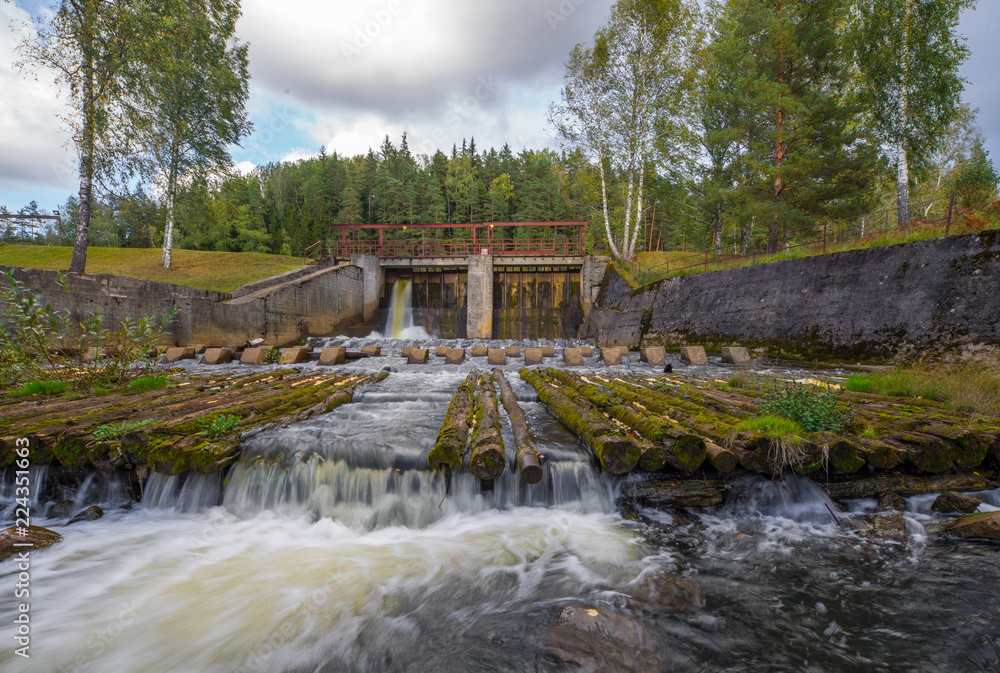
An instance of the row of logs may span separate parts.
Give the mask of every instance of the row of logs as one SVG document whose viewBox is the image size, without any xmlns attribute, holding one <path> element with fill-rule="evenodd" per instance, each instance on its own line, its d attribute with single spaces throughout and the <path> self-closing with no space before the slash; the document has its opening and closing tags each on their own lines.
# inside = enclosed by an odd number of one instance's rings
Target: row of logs
<svg viewBox="0 0 1000 673">
<path fill-rule="evenodd" d="M 935 403 L 844 393 L 855 414 L 846 433 L 807 433 L 800 437 L 777 437 L 761 431 L 740 431 L 740 421 L 762 415 L 758 408 L 765 395 L 763 391 L 721 389 L 708 384 L 669 378 L 610 378 L 595 374 L 588 377 L 557 369 L 521 370 L 521 377 L 536 389 L 541 400 L 557 417 L 589 445 L 605 470 L 617 475 L 638 467 L 652 472 L 666 467 L 689 473 L 706 466 L 725 474 L 739 466 L 758 473 L 773 474 L 788 466 L 803 474 L 821 470 L 843 474 L 853 474 L 866 465 L 884 471 L 905 466 L 923 473 L 940 474 L 953 468 L 976 469 L 990 455 L 1000 461 L 1000 429 L 949 411 Z"/>
<path fill-rule="evenodd" d="M 469 470 L 476 477 L 483 480 L 498 479 L 506 469 L 507 459 L 501 429 L 500 415 L 494 386 L 499 387 L 502 402 L 510 422 L 516 450 L 515 461 L 521 479 L 528 484 L 538 483 L 542 479 L 543 473 L 538 453 L 532 447 L 524 414 L 517 401 L 512 388 L 501 370 L 495 369 L 492 374 L 475 371 L 469 374 L 453 396 L 434 445 L 428 453 L 428 463 L 431 468 L 450 474 L 458 472 L 469 453 Z"/>
</svg>

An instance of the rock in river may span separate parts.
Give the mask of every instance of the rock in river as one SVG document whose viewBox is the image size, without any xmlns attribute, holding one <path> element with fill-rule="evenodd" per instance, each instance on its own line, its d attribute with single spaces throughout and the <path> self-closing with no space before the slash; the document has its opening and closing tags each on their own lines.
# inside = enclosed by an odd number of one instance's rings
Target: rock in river
<svg viewBox="0 0 1000 673">
<path fill-rule="evenodd" d="M 980 506 L 981 501 L 974 497 L 962 494 L 957 492 L 950 491 L 937 496 L 931 507 L 933 510 L 944 513 L 958 513 L 967 514 L 976 510 Z"/>
<path fill-rule="evenodd" d="M 93 505 L 80 512 L 79 512 L 68 521 L 66 525 L 68 525 L 83 521 L 95 520 L 101 518 L 104 514 L 103 510 L 98 505 Z"/>
<path fill-rule="evenodd" d="M 946 528 L 947 531 L 967 538 L 982 538 L 996 541 L 1000 540 L 1000 510 L 966 515 L 949 524 Z"/>
<path fill-rule="evenodd" d="M 549 653 L 560 662 L 574 666 L 573 670 L 597 673 L 623 672 L 628 673 L 652 673 L 659 670 L 660 659 L 650 629 L 631 618 L 608 608 L 577 605 L 570 605 L 562 609 L 548 630 L 547 637 Z"/>
<path fill-rule="evenodd" d="M 0 531 L 0 562 L 13 555 L 18 551 L 28 551 L 48 546 L 63 539 L 57 532 L 41 527 L 32 525 L 22 528 L 10 528 Z M 20 545 L 25 543 L 31 546 L 25 547 L 15 547 L 15 544 Z"/>
</svg>

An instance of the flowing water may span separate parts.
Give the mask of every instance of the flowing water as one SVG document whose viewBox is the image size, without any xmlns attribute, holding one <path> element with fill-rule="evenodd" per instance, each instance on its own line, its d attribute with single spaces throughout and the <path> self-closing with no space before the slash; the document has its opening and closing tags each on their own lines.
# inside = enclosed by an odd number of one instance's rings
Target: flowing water
<svg viewBox="0 0 1000 673">
<path fill-rule="evenodd" d="M 630 647 L 643 653 L 616 667 L 593 665 L 591 671 L 996 671 L 1000 664 L 1000 550 L 996 545 L 952 541 L 929 533 L 935 519 L 924 497 L 909 500 L 907 545 L 881 545 L 861 538 L 830 516 L 832 505 L 812 482 L 748 480 L 736 490 L 743 495 L 725 507 L 670 514 L 644 509 L 636 521 L 623 519 L 615 506 L 616 483 L 594 470 L 579 442 L 552 417 L 510 365 L 507 375 L 524 407 L 537 447 L 548 459 L 544 481 L 528 487 L 509 471 L 488 490 L 466 474 L 451 482 L 420 469 L 456 386 L 476 364 L 401 366 L 395 340 L 393 355 L 362 362 L 370 370 L 393 365 L 398 371 L 330 414 L 251 438 L 244 458 L 225 476 L 166 477 L 153 475 L 141 506 L 122 508 L 121 485 L 97 478 L 74 501 L 74 508 L 100 501 L 109 511 L 104 518 L 61 527 L 62 520 L 40 518 L 33 523 L 57 527 L 65 540 L 30 556 L 31 659 L 14 655 L 16 563 L 0 563 L 0 671 L 170 673 L 397 671 L 429 672 L 581 670 L 558 661 L 547 643 L 554 618 L 567 604 L 626 616 L 640 636 Z M 630 584 L 661 573 L 676 575 L 702 588 L 705 608 L 688 612 L 625 601 Z M 618 645 L 594 635 L 592 662 Z M 875 503 L 861 500 L 850 507 L 855 514 L 874 511 Z M 34 493 L 40 492 L 45 469 L 33 470 Z M 13 499 L 8 485 L 0 499 Z"/>
<path fill-rule="evenodd" d="M 410 280 L 401 278 L 394 283 L 390 296 L 389 306 L 384 333 L 384 337 L 422 340 L 432 338 L 421 326 L 413 325 L 412 300 L 412 284 Z"/>
</svg>

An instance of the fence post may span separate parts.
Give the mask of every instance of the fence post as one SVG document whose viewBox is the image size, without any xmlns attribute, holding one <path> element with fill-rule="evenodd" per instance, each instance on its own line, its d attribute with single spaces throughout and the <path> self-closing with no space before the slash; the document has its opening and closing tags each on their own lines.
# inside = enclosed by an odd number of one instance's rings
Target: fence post
<svg viewBox="0 0 1000 673">
<path fill-rule="evenodd" d="M 827 228 L 828 224 L 824 221 L 823 238 L 823 253 L 825 256 L 827 249 Z"/>
<path fill-rule="evenodd" d="M 709 252 L 706 250 L 705 254 L 704 271 L 708 272 L 707 271 L 708 261 Z"/>
<path fill-rule="evenodd" d="M 948 214 L 946 229 L 946 236 L 950 235 L 950 227 L 952 222 L 955 197 L 953 194 L 950 198 Z"/>
</svg>

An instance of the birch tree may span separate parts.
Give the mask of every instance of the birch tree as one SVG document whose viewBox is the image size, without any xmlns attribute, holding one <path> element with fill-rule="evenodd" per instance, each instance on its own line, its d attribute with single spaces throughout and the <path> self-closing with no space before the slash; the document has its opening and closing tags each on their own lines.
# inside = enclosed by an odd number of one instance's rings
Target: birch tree
<svg viewBox="0 0 1000 673">
<path fill-rule="evenodd" d="M 858 88 L 871 119 L 871 127 L 884 145 L 887 154 L 894 155 L 897 171 L 897 217 L 899 224 L 909 223 L 909 168 L 914 158 L 921 162 L 933 152 L 936 144 L 958 113 L 963 83 L 957 69 L 970 54 L 956 30 L 961 10 L 975 6 L 976 0 L 854 0 L 851 33 L 858 75 Z"/>
<path fill-rule="evenodd" d="M 615 257 L 627 261 L 635 255 L 644 215 L 644 189 L 648 170 L 664 158 L 662 150 L 675 144 L 664 136 L 679 136 L 684 124 L 677 123 L 692 80 L 690 63 L 697 6 L 687 0 L 620 0 L 613 5 L 608 25 L 596 33 L 593 46 L 577 45 L 571 52 L 565 76 L 561 102 L 550 106 L 550 119 L 560 136 L 571 145 L 581 148 L 598 167 L 601 187 L 601 208 L 599 213 L 610 250 Z M 614 185 L 621 183 L 621 217 L 613 217 Z"/>
</svg>

